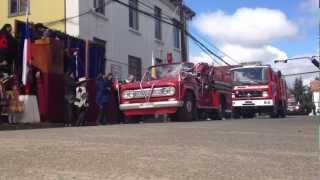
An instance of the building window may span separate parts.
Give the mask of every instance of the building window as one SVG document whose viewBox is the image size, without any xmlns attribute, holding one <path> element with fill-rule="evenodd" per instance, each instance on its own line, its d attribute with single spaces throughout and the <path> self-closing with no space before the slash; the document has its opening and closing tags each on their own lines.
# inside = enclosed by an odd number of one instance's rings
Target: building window
<svg viewBox="0 0 320 180">
<path fill-rule="evenodd" d="M 94 0 L 94 4 L 95 12 L 99 13 L 103 15 L 105 15 L 105 0 Z"/>
<path fill-rule="evenodd" d="M 129 24 L 130 28 L 137 30 L 139 30 L 139 17 L 137 9 L 138 9 L 138 0 L 129 0 L 129 7 L 130 5 L 129 12 Z"/>
<path fill-rule="evenodd" d="M 9 5 L 9 16 L 11 16 L 22 15 L 26 13 L 28 6 L 29 0 L 10 0 L 8 1 Z"/>
<path fill-rule="evenodd" d="M 159 40 L 163 39 L 162 38 L 162 32 L 161 21 L 162 11 L 159 7 L 155 7 L 154 9 L 155 21 L 155 38 Z"/>
<path fill-rule="evenodd" d="M 174 20 L 173 32 L 174 48 L 180 49 L 180 33 L 179 22 L 176 20 Z"/>
<path fill-rule="evenodd" d="M 121 65 L 111 64 L 111 72 L 115 80 L 120 80 L 118 81 L 122 80 L 122 69 Z"/>
<path fill-rule="evenodd" d="M 129 56 L 128 59 L 128 71 L 129 75 L 134 75 L 137 80 L 140 80 L 142 75 L 142 67 L 141 58 L 138 58 L 133 56 Z"/>
</svg>

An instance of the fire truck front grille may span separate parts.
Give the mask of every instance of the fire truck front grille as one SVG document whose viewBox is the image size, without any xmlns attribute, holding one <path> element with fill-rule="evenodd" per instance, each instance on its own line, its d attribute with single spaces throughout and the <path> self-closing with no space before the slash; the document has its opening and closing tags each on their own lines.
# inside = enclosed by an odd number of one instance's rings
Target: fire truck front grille
<svg viewBox="0 0 320 180">
<path fill-rule="evenodd" d="M 236 97 L 240 98 L 251 97 L 262 97 L 262 93 L 263 95 L 262 91 L 238 91 L 240 92 L 236 93 Z"/>
</svg>

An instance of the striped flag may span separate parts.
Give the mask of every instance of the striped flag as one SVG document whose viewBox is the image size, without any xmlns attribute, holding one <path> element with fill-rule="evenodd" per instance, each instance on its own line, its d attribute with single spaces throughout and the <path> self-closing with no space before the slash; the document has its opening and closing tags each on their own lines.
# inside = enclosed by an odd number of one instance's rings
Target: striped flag
<svg viewBox="0 0 320 180">
<path fill-rule="evenodd" d="M 153 67 L 151 69 L 151 73 L 150 71 L 151 75 L 151 77 L 155 79 L 156 79 L 156 69 L 157 68 Z M 153 66 L 157 65 L 156 64 L 154 53 L 154 51 L 152 51 L 152 66 Z"/>
<path fill-rule="evenodd" d="M 22 81 L 24 86 L 25 84 L 26 86 L 27 82 L 28 66 L 31 65 L 31 60 L 32 56 L 31 49 L 31 37 L 29 28 L 28 23 L 28 19 L 27 19 L 25 31 L 25 35 L 23 51 L 23 64 Z"/>
</svg>

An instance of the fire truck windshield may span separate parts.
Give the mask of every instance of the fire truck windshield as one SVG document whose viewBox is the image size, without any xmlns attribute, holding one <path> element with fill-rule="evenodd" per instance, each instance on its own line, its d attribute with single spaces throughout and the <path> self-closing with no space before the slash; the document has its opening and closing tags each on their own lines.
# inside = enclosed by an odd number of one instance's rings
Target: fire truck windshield
<svg viewBox="0 0 320 180">
<path fill-rule="evenodd" d="M 151 79 L 155 79 L 159 80 L 164 79 L 178 79 L 181 68 L 181 64 L 164 64 L 166 65 L 161 65 L 152 67 L 149 69 L 149 73 L 148 74 L 150 75 Z"/>
<path fill-rule="evenodd" d="M 234 83 L 249 84 L 258 84 L 263 83 L 267 81 L 265 70 L 265 68 L 261 67 L 252 67 L 248 68 L 238 68 L 233 70 L 232 73 L 233 77 L 233 81 Z"/>
</svg>

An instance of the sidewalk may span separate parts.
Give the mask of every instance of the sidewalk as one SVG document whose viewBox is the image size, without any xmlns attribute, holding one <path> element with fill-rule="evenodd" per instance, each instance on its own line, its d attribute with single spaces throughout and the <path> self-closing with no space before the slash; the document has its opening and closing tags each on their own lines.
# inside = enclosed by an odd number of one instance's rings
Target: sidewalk
<svg viewBox="0 0 320 180">
<path fill-rule="evenodd" d="M 19 130 L 36 129 L 40 129 L 55 128 L 64 127 L 64 125 L 62 124 L 46 123 L 37 123 L 29 124 L 31 123 L 19 124 L 13 124 L 3 123 L 1 124 L 0 125 L 0 131 L 11 130 Z"/>
</svg>

